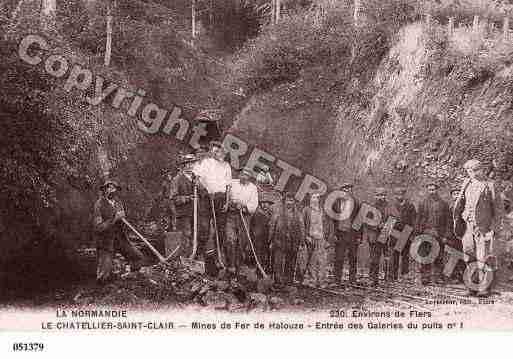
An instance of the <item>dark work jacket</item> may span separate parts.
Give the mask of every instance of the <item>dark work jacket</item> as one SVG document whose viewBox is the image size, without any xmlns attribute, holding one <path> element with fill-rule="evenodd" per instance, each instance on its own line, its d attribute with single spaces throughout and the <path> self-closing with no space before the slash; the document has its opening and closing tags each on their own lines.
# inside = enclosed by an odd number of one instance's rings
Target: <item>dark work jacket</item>
<svg viewBox="0 0 513 359">
<path fill-rule="evenodd" d="M 443 237 L 447 238 L 452 233 L 450 220 L 451 216 L 448 204 L 438 196 L 434 197 L 427 196 L 424 200 L 420 202 L 417 221 L 417 230 L 419 234 L 425 233 L 434 235 L 441 238 Z"/>
<path fill-rule="evenodd" d="M 412 203 L 406 200 L 400 205 L 397 201 L 391 204 L 387 214 L 394 217 L 399 221 L 395 224 L 394 229 L 401 231 L 404 229 L 405 225 L 409 225 L 413 229 L 415 229 L 415 226 L 417 214 L 415 207 Z"/>
<path fill-rule="evenodd" d="M 259 207 L 254 215 L 251 217 L 250 228 L 252 232 L 255 247 L 259 257 L 259 261 L 267 262 L 269 255 L 269 237 L 270 223 L 272 215 L 271 211 L 267 212 Z"/>
<path fill-rule="evenodd" d="M 175 212 L 177 218 L 186 217 L 193 217 L 193 200 L 188 201 L 185 203 L 179 203 L 176 197 L 183 196 L 193 196 L 193 182 L 187 178 L 183 172 L 179 172 L 172 180 L 170 188 L 170 197 L 174 204 Z M 206 215 L 208 216 L 211 210 L 210 207 L 209 198 L 207 192 L 202 188 L 198 181 L 198 215 Z"/>
<path fill-rule="evenodd" d="M 123 228 L 124 224 L 122 222 L 118 222 L 101 232 L 97 225 L 95 224 L 94 233 L 97 249 L 105 250 L 110 252 L 114 252 L 115 242 L 121 240 L 127 240 L 126 235 Z M 124 209 L 123 205 L 119 200 L 115 199 L 115 210 L 113 207 L 103 195 L 96 202 L 94 206 L 94 220 L 101 217 L 101 224 L 114 218 L 116 212 Z"/>
<path fill-rule="evenodd" d="M 291 208 L 287 208 L 283 203 L 273 210 L 273 214 L 270 221 L 269 230 L 269 241 L 272 245 L 274 249 L 297 250 L 300 245 L 305 243 L 305 225 L 303 219 L 302 213 L 295 205 Z"/>
</svg>

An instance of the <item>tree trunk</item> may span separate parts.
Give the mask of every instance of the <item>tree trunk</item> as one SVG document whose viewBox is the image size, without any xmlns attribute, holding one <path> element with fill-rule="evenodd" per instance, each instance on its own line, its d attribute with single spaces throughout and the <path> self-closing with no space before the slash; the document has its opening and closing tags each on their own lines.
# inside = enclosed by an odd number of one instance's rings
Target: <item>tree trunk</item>
<svg viewBox="0 0 513 359">
<path fill-rule="evenodd" d="M 106 32 L 106 49 L 104 61 L 104 65 L 108 67 L 109 65 L 110 67 L 112 48 L 112 20 L 111 7 L 109 4 L 107 11 Z"/>
<path fill-rule="evenodd" d="M 56 0 L 41 0 L 41 14 L 40 12 L 42 27 L 48 29 L 54 29 L 56 24 L 55 13 L 56 15 Z"/>
</svg>

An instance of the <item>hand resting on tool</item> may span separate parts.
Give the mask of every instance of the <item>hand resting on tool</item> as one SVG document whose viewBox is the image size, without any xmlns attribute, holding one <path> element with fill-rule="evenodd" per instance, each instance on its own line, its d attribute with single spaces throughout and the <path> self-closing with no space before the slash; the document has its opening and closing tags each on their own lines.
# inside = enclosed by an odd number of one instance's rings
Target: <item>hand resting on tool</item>
<svg viewBox="0 0 513 359">
<path fill-rule="evenodd" d="M 120 221 L 126 217 L 125 211 L 123 210 L 121 210 L 117 212 L 116 213 L 114 217 L 114 223 L 116 223 Z"/>
</svg>

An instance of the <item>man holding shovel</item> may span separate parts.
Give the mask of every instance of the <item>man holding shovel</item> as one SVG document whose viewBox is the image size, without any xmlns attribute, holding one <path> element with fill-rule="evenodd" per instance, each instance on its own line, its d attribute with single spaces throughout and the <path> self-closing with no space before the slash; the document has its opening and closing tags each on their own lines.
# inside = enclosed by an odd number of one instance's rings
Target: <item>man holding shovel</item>
<svg viewBox="0 0 513 359">
<path fill-rule="evenodd" d="M 232 180 L 232 172 L 229 163 L 225 161 L 226 153 L 221 142 L 215 141 L 210 142 L 211 155 L 203 159 L 193 166 L 193 172 L 198 178 L 199 182 L 208 193 L 207 199 L 209 202 L 208 210 L 209 212 L 206 216 L 206 220 L 213 224 L 214 233 L 216 244 L 216 249 L 223 246 L 226 220 L 226 214 L 224 210 L 226 203 L 226 189 Z M 223 267 L 224 265 L 221 253 L 217 249 L 219 265 Z"/>
<path fill-rule="evenodd" d="M 175 215 L 171 225 L 172 229 L 183 234 L 187 243 L 185 243 L 185 252 L 187 256 L 191 254 L 193 250 L 194 218 L 195 216 L 194 211 L 196 207 L 197 233 L 197 253 L 198 257 L 203 257 L 205 253 L 208 238 L 210 209 L 210 205 L 207 192 L 203 187 L 199 186 L 198 180 L 193 173 L 193 165 L 196 161 L 195 155 L 182 155 L 178 157 L 177 164 L 179 168 L 178 174 L 173 178 L 170 188 L 170 198 L 173 202 Z M 197 185 L 197 206 L 194 206 L 194 186 Z"/>
<path fill-rule="evenodd" d="M 251 238 L 247 238 L 250 233 L 248 225 L 250 222 L 250 216 L 254 214 L 258 206 L 258 191 L 256 186 L 249 181 L 251 174 L 246 168 L 240 174 L 238 180 L 233 180 L 228 188 L 227 196 L 228 200 L 227 204 L 226 229 L 224 248 L 227 268 L 230 273 L 238 273 L 240 266 L 244 264 L 248 265 L 260 260 L 255 258 L 256 252 L 254 247 L 254 243 L 250 243 Z"/>
<path fill-rule="evenodd" d="M 104 284 L 112 279 L 113 263 L 113 258 L 116 251 L 119 251 L 130 263 L 131 271 L 138 271 L 141 267 L 141 263 L 143 259 L 143 255 L 129 240 L 124 231 L 124 227 L 122 222 L 125 217 L 124 207 L 121 201 L 117 198 L 116 193 L 121 189 L 117 182 L 108 179 L 101 187 L 101 195 L 94 205 L 94 235 L 96 240 L 97 250 L 97 283 Z"/>
</svg>

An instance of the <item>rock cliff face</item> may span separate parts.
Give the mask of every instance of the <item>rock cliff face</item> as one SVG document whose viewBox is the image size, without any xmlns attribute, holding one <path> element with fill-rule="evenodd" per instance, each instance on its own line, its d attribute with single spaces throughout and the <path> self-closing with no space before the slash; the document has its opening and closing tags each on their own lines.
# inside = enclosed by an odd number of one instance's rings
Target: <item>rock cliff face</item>
<svg viewBox="0 0 513 359">
<path fill-rule="evenodd" d="M 323 180 L 334 187 L 346 181 L 354 181 L 356 194 L 363 200 L 372 201 L 375 186 L 384 186 L 391 190 L 398 185 L 408 187 L 408 195 L 416 204 L 424 196 L 426 182 L 434 180 L 441 184 L 441 196 L 450 202 L 449 189 L 460 184 L 465 175 L 461 165 L 470 158 L 478 158 L 489 164 L 489 176 L 495 180 L 504 199 L 510 198 L 511 177 L 513 173 L 512 120 L 512 64 L 504 57 L 512 50 L 501 39 L 499 34 L 488 34 L 487 40 L 482 39 L 483 34 L 476 34 L 464 28 L 457 29 L 452 37 L 448 37 L 442 26 L 415 23 L 402 27 L 390 49 L 376 67 L 371 66 L 362 74 L 354 73 L 345 78 L 340 95 L 334 95 L 329 91 L 337 75 L 324 69 L 307 69 L 296 82 L 278 86 L 263 94 L 255 95 L 238 115 L 231 131 L 268 152 Z M 505 230 L 500 233 L 496 246 L 497 253 L 505 253 L 511 233 L 505 221 Z M 365 250 L 360 253 L 363 264 L 366 259 Z M 470 45 L 475 40 L 479 45 Z"/>
<path fill-rule="evenodd" d="M 501 46 L 500 41 L 487 47 L 488 54 L 471 53 L 460 47 L 473 35 L 463 29 L 449 39 L 436 24 L 429 28 L 424 24 L 416 23 L 402 28 L 389 52 L 376 69 L 370 66 L 364 75 L 349 76 L 344 83 L 345 91 L 337 99 L 329 93 L 330 74 L 323 69 L 305 72 L 297 82 L 279 86 L 264 94 L 255 96 L 238 116 L 232 130 L 250 141 L 261 144 L 277 157 L 292 163 L 335 186 L 344 181 L 354 181 L 363 198 L 368 198 L 374 185 L 408 185 L 415 200 L 421 195 L 425 181 L 436 180 L 443 186 L 444 196 L 450 186 L 460 183 L 462 174 L 461 165 L 474 156 L 490 163 L 491 175 L 501 181 L 508 180 L 511 174 L 511 68 L 507 61 L 493 64 L 493 69 L 487 62 L 487 56 Z"/>
</svg>

